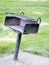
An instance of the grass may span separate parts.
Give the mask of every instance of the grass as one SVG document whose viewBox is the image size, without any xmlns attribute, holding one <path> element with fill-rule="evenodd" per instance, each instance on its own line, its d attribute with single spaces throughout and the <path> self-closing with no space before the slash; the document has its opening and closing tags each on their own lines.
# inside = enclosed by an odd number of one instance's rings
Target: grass
<svg viewBox="0 0 49 65">
<path fill-rule="evenodd" d="M 46 26 L 40 26 L 40 28 L 38 34 L 32 34 L 26 35 L 22 35 L 21 43 L 20 48 L 22 51 L 30 52 L 31 53 L 40 55 L 49 57 L 49 25 L 44 25 Z M 12 35 L 5 36 L 3 36 L 0 40 L 0 54 L 7 54 L 15 52 L 14 51 L 16 40 L 16 38 L 15 33 L 11 33 L 10 34 Z M 12 34 L 14 35 L 13 37 Z M 12 45 L 12 46 L 11 47 L 11 45 Z"/>
<path fill-rule="evenodd" d="M 14 48 L 13 50 L 14 45 L 13 47 L 14 44 L 13 43 L 15 42 L 10 40 L 10 44 L 8 40 L 4 40 L 4 39 L 0 41 L 0 53 L 5 54 L 3 53 L 9 53 L 13 52 Z M 1 43 L 2 43 L 2 44 L 1 45 Z M 11 45 L 12 45 L 12 46 L 11 47 Z M 10 50 L 9 51 L 9 49 L 10 49 Z M 9 52 L 7 52 L 7 51 L 8 51 Z"/>
<path fill-rule="evenodd" d="M 0 22 L 3 22 L 6 15 L 5 16 L 4 12 L 13 12 L 17 14 L 21 14 L 20 13 L 22 10 L 25 14 L 26 15 L 34 18 L 35 17 L 36 18 L 41 17 L 43 21 L 43 19 L 46 20 L 44 19 L 49 19 L 49 1 L 44 2 L 40 2 L 36 1 L 37 2 L 27 1 L 14 1 L 8 0 L 10 1 L 6 0 L 8 1 L 3 0 L 2 2 L 1 0 L 0 7 Z M 49 20 L 47 21 L 48 23 L 49 21 Z"/>
<path fill-rule="evenodd" d="M 21 48 L 23 51 L 31 52 L 31 53 L 38 54 L 38 55 L 43 55 L 43 56 L 46 56 L 49 57 L 49 26 L 45 26 L 40 28 L 41 29 L 41 31 L 40 30 L 38 34 L 33 34 L 33 35 L 32 34 L 31 35 L 24 36 L 22 38 Z M 45 30 L 42 30 L 42 29 L 45 29 Z M 46 29 L 44 27 L 46 27 Z M 47 29 L 48 28 L 48 29 Z"/>
<path fill-rule="evenodd" d="M 0 5 L 0 55 L 5 54 L 13 53 L 14 51 L 16 40 L 16 35 L 18 35 L 11 30 L 12 29 L 7 28 L 4 26 L 4 22 L 6 14 L 3 13 L 6 12 L 13 12 L 17 14 L 19 14 L 22 10 L 25 14 L 25 15 L 29 16 L 33 18 L 36 18 L 41 17 L 43 23 L 48 23 L 49 24 L 49 1 L 43 2 L 35 1 L 37 2 L 29 1 L 14 1 L 12 0 L 13 1 L 9 0 L 5 1 L 7 0 L 4 0 L 0 1 L 1 2 Z M 22 38 L 20 48 L 21 50 L 32 53 L 45 56 L 49 57 L 49 25 L 41 25 L 43 26 L 40 26 L 38 34 L 32 34 L 26 35 L 22 35 Z"/>
</svg>

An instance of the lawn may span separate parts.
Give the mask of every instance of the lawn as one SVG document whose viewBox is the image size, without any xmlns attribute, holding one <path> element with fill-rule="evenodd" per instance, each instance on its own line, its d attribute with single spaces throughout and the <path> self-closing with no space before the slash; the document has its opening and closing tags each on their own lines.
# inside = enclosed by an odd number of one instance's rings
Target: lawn
<svg viewBox="0 0 49 65">
<path fill-rule="evenodd" d="M 12 12 L 17 14 L 21 14 L 20 13 L 22 10 L 25 14 L 25 15 L 29 16 L 33 18 L 38 18 L 39 16 L 42 20 L 42 24 L 40 26 L 38 34 L 34 34 L 22 35 L 21 44 L 20 49 L 23 51 L 30 52 L 31 53 L 40 55 L 49 57 L 49 1 L 44 2 L 34 1 L 36 2 L 30 1 L 19 1 L 9 0 L 5 1 L 7 0 L 4 0 L 0 1 L 1 2 L 0 5 L 0 55 L 5 54 L 15 53 L 14 52 L 14 51 L 16 40 L 17 33 L 13 32 L 11 29 L 7 28 L 4 26 L 4 22 L 6 14 L 3 13 L 6 12 Z"/>
</svg>

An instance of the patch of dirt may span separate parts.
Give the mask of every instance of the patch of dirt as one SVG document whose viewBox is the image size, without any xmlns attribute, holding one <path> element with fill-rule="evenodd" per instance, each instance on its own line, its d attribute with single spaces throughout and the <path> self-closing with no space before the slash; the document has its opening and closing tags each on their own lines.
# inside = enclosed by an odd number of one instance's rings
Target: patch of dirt
<svg viewBox="0 0 49 65">
<path fill-rule="evenodd" d="M 12 55 L 10 55 L 0 58 L 0 65 L 49 65 L 49 58 L 44 57 L 36 55 L 31 54 L 26 52 L 19 52 L 18 59 L 19 60 L 14 61 L 13 57 L 14 57 L 13 53 Z"/>
</svg>

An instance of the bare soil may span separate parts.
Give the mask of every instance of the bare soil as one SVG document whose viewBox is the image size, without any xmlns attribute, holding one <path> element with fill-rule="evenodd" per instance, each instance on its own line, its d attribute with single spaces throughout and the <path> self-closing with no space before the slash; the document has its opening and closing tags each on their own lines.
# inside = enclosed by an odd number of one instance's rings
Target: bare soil
<svg viewBox="0 0 49 65">
<path fill-rule="evenodd" d="M 36 55 L 31 54 L 29 53 L 23 52 L 19 52 L 18 60 L 15 61 L 13 58 L 14 57 L 13 53 L 12 55 L 8 55 L 4 57 L 0 58 L 0 65 L 49 65 L 49 58 L 44 57 Z"/>
</svg>

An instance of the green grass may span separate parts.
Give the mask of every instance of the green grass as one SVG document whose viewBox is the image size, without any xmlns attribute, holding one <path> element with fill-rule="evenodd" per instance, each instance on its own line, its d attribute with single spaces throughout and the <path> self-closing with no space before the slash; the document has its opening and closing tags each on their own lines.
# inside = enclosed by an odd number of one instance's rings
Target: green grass
<svg viewBox="0 0 49 65">
<path fill-rule="evenodd" d="M 8 40 L 4 40 L 4 39 L 0 41 L 0 53 L 4 54 L 5 53 L 12 53 L 14 49 L 13 50 L 14 45 L 14 41 L 11 41 L 10 39 L 10 44 Z"/>
<path fill-rule="evenodd" d="M 44 2 L 40 2 L 36 1 L 37 2 L 29 1 L 13 1 L 9 0 L 11 1 L 6 0 L 8 1 L 5 0 L 1 1 L 0 6 L 0 22 L 3 22 L 4 21 L 4 17 L 7 16 L 3 13 L 6 12 L 13 12 L 17 14 L 21 14 L 19 13 L 23 11 L 25 14 L 26 15 L 34 18 L 35 17 L 36 18 L 41 17 L 42 19 L 43 20 L 48 19 L 47 23 L 48 21 L 49 23 L 49 1 Z"/>
<path fill-rule="evenodd" d="M 3 1 L 0 0 L 0 55 L 5 54 L 13 53 L 14 51 L 16 40 L 16 35 L 18 35 L 11 30 L 12 29 L 7 28 L 7 29 L 3 26 L 4 24 L 6 14 L 3 13 L 6 12 L 13 12 L 17 14 L 21 14 L 20 13 L 22 10 L 25 14 L 25 15 L 29 16 L 33 18 L 38 18 L 39 16 L 42 20 L 42 22 L 44 22 L 45 24 L 45 22 L 49 24 L 49 1 L 43 2 L 35 1 L 37 2 L 29 1 L 19 1 L 15 0 L 17 1 L 13 0 L 1 0 Z M 41 55 L 49 57 L 49 25 L 43 25 L 41 26 L 40 26 L 38 34 L 32 34 L 26 35 L 22 35 L 21 45 L 20 48 L 21 50 L 35 54 Z"/>
<path fill-rule="evenodd" d="M 26 35 L 22 36 L 22 38 L 21 48 L 24 52 L 25 51 L 36 54 L 45 56 L 49 57 L 49 26 L 44 26 L 39 29 L 41 29 L 38 34 L 33 34 L 25 36 Z M 46 27 L 46 28 L 45 29 L 45 27 Z M 47 30 L 47 28 L 48 28 L 48 29 Z"/>
<path fill-rule="evenodd" d="M 26 51 L 31 53 L 45 56 L 49 57 L 49 25 L 44 25 L 46 26 L 40 26 L 38 34 L 32 34 L 26 35 L 22 35 L 21 43 L 20 48 L 22 51 Z M 0 39 L 0 54 L 7 54 L 15 52 L 14 51 L 16 40 L 16 38 L 15 33 L 12 33 L 8 34 L 8 36 L 6 36 L 0 37 L 3 39 Z M 9 35 L 11 34 L 13 34 L 15 36 Z"/>
</svg>

